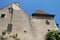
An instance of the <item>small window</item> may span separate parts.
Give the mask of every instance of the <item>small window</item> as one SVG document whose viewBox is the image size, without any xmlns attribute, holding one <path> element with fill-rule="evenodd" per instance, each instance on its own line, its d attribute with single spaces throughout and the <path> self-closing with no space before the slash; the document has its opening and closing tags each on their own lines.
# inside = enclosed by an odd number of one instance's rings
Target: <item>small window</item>
<svg viewBox="0 0 60 40">
<path fill-rule="evenodd" d="M 5 14 L 1 14 L 1 18 L 4 18 L 5 16 Z"/>
<path fill-rule="evenodd" d="M 13 13 L 13 8 L 8 8 L 9 12 L 9 13 Z"/>
<path fill-rule="evenodd" d="M 49 25 L 50 25 L 49 21 L 47 20 L 46 19 L 46 24 Z"/>
<path fill-rule="evenodd" d="M 12 30 L 12 24 L 8 24 L 7 31 L 7 32 L 11 32 Z"/>
</svg>

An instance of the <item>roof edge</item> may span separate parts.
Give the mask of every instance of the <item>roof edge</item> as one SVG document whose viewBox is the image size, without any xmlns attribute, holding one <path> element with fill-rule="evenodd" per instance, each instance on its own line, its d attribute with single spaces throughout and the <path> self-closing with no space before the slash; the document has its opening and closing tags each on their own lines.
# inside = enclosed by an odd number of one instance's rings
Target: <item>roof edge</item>
<svg viewBox="0 0 60 40">
<path fill-rule="evenodd" d="M 33 13 L 32 16 L 38 16 L 49 17 L 53 17 L 54 19 L 55 15 L 53 14 L 41 14 Z"/>
</svg>

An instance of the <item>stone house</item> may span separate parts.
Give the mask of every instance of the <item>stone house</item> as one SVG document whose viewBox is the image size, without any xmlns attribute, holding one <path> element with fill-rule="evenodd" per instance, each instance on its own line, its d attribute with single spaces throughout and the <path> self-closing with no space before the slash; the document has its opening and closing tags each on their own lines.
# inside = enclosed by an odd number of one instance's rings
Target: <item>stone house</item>
<svg viewBox="0 0 60 40">
<path fill-rule="evenodd" d="M 13 2 L 15 3 L 12 3 L 3 8 L 0 9 L 0 33 L 1 35 L 2 31 L 6 31 L 6 35 L 9 36 L 9 35 L 16 34 L 17 33 L 19 38 L 21 39 L 19 40 L 44 40 L 45 35 L 46 33 L 49 29 L 52 30 L 58 30 L 58 29 L 55 22 L 54 21 L 54 16 L 56 15 L 48 14 L 47 13 L 42 11 L 43 10 L 36 10 L 36 12 L 31 15 L 33 16 L 29 16 L 25 11 L 20 8 L 18 3 L 17 2 Z"/>
</svg>

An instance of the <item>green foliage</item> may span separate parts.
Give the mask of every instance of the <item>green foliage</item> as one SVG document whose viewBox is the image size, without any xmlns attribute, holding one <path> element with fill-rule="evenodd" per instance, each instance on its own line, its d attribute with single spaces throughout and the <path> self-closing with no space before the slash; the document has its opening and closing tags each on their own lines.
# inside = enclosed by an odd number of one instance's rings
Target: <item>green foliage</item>
<svg viewBox="0 0 60 40">
<path fill-rule="evenodd" d="M 6 38 L 2 36 L 1 35 L 0 40 L 7 40 L 7 38 Z"/>
<path fill-rule="evenodd" d="M 4 35 L 0 35 L 0 40 L 7 40 L 7 37 Z"/>
<path fill-rule="evenodd" d="M 19 39 L 17 34 L 9 36 L 16 40 L 21 40 Z"/>
<path fill-rule="evenodd" d="M 51 30 L 47 32 L 49 33 L 46 34 L 46 36 L 45 40 L 60 40 L 60 31 L 57 30 L 53 31 L 55 30 Z"/>
<path fill-rule="evenodd" d="M 7 40 L 6 33 L 6 31 L 2 31 L 2 35 L 0 35 L 0 40 Z"/>
<path fill-rule="evenodd" d="M 12 35 L 7 36 L 5 30 L 4 32 L 3 30 L 2 35 L 0 35 L 0 40 L 8 40 L 9 38 L 13 38 L 15 40 L 20 40 L 20 38 L 18 38 L 18 34 Z"/>
</svg>

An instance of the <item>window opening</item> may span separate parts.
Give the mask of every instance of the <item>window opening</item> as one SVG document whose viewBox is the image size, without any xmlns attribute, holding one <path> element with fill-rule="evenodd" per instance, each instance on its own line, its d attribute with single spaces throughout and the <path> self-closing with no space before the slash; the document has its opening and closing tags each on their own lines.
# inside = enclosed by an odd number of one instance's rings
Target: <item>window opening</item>
<svg viewBox="0 0 60 40">
<path fill-rule="evenodd" d="M 46 24 L 49 25 L 50 25 L 49 21 L 47 20 L 46 19 Z"/>
<path fill-rule="evenodd" d="M 1 14 L 1 18 L 4 18 L 5 16 L 5 14 Z"/>
<path fill-rule="evenodd" d="M 7 31 L 8 32 L 12 32 L 12 24 L 8 24 Z"/>
</svg>

